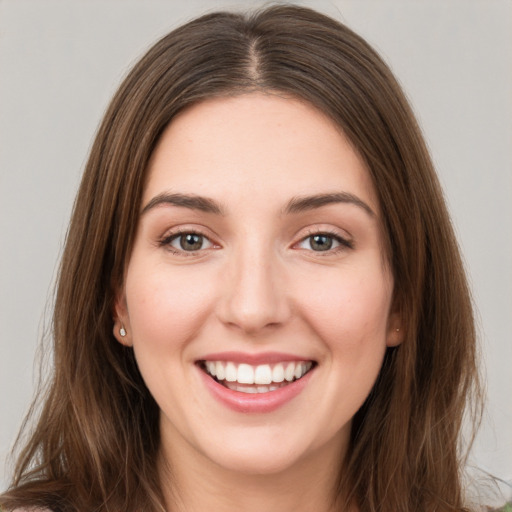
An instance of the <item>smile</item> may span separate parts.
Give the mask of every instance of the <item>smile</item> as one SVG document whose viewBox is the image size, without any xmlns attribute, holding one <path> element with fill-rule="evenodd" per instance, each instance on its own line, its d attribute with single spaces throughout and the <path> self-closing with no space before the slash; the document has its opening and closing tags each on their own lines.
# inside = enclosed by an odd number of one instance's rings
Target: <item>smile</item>
<svg viewBox="0 0 512 512">
<path fill-rule="evenodd" d="M 257 394 L 273 392 L 286 386 L 302 378 L 313 368 L 313 361 L 290 361 L 271 364 L 266 364 L 252 365 L 245 363 L 237 363 L 230 361 L 209 361 L 200 361 L 200 366 L 203 371 L 225 387 L 233 391 L 250 394 Z"/>
</svg>

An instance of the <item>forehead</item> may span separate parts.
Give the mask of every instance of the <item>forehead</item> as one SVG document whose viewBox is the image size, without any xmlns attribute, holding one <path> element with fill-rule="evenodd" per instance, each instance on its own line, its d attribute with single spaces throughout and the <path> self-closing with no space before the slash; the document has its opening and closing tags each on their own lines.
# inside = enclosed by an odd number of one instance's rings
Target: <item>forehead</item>
<svg viewBox="0 0 512 512">
<path fill-rule="evenodd" d="M 250 93 L 238 96 L 212 99 L 197 104 L 180 113 L 168 126 L 155 150 L 150 163 L 143 204 L 162 191 L 193 193 L 215 197 L 228 201 L 232 197 L 239 199 L 241 194 L 249 201 L 257 198 L 261 200 L 286 200 L 296 195 L 337 192 L 343 191 L 357 194 L 377 212 L 378 208 L 376 196 L 370 176 L 362 160 L 338 126 L 315 107 L 300 100 L 282 97 L 275 94 Z"/>
</svg>

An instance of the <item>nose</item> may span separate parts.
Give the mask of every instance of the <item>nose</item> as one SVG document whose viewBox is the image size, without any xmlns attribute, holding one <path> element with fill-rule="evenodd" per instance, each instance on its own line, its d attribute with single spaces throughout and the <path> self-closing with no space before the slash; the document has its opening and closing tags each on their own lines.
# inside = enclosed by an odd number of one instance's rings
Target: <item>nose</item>
<svg viewBox="0 0 512 512">
<path fill-rule="evenodd" d="M 278 256 L 274 254 L 271 248 L 255 247 L 254 245 L 234 253 L 233 257 L 229 259 L 222 291 L 222 297 L 218 306 L 219 317 L 224 324 L 252 335 L 277 327 L 283 324 L 289 319 L 291 311 L 290 305 L 287 295 L 288 291 L 286 286 L 282 268 Z"/>
</svg>

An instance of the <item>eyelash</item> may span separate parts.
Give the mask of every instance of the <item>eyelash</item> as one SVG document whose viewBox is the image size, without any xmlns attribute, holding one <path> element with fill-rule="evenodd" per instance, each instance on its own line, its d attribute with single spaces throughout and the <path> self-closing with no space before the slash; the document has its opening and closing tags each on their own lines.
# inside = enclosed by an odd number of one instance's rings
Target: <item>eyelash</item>
<svg viewBox="0 0 512 512">
<path fill-rule="evenodd" d="M 340 244 L 336 247 L 327 249 L 323 251 L 315 251 L 312 249 L 304 249 L 322 256 L 326 256 L 338 253 L 340 251 L 354 248 L 353 242 L 342 237 L 338 233 L 322 230 L 310 232 L 293 246 L 295 247 L 316 236 L 323 236 L 331 239 Z M 196 255 L 207 249 L 201 249 L 193 251 L 187 251 L 183 249 L 177 249 L 172 246 L 172 242 L 184 235 L 194 235 L 200 237 L 213 246 L 215 245 L 210 239 L 209 237 L 199 231 L 193 230 L 178 230 L 164 237 L 158 242 L 159 246 L 164 247 L 174 254 L 187 257 Z"/>
<path fill-rule="evenodd" d="M 340 244 L 339 246 L 322 251 L 315 251 L 311 249 L 305 249 L 314 253 L 319 256 L 327 256 L 332 255 L 344 250 L 349 249 L 353 249 L 354 245 L 352 241 L 340 236 L 337 232 L 325 230 L 320 230 L 316 231 L 311 231 L 296 244 L 294 246 L 300 245 L 308 240 L 312 240 L 316 236 L 323 236 L 331 239 Z"/>
<path fill-rule="evenodd" d="M 159 246 L 164 247 L 172 253 L 181 256 L 187 257 L 196 255 L 200 252 L 204 251 L 206 249 L 201 249 L 194 251 L 187 251 L 183 249 L 178 249 L 172 246 L 172 242 L 181 237 L 185 235 L 194 235 L 200 237 L 204 240 L 208 242 L 213 246 L 215 245 L 210 239 L 209 237 L 199 231 L 193 230 L 178 230 L 166 236 L 159 241 Z"/>
</svg>

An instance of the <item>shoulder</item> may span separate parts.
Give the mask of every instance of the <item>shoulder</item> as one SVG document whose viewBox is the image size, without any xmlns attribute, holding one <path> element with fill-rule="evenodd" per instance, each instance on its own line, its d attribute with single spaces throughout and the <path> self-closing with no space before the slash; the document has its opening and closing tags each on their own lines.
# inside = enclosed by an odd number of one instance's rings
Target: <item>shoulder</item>
<svg viewBox="0 0 512 512">
<path fill-rule="evenodd" d="M 47 508 L 31 507 L 29 508 L 17 508 L 12 511 L 13 512 L 52 512 L 51 510 Z M 0 512 L 4 512 L 1 510 L 0 508 Z"/>
</svg>

